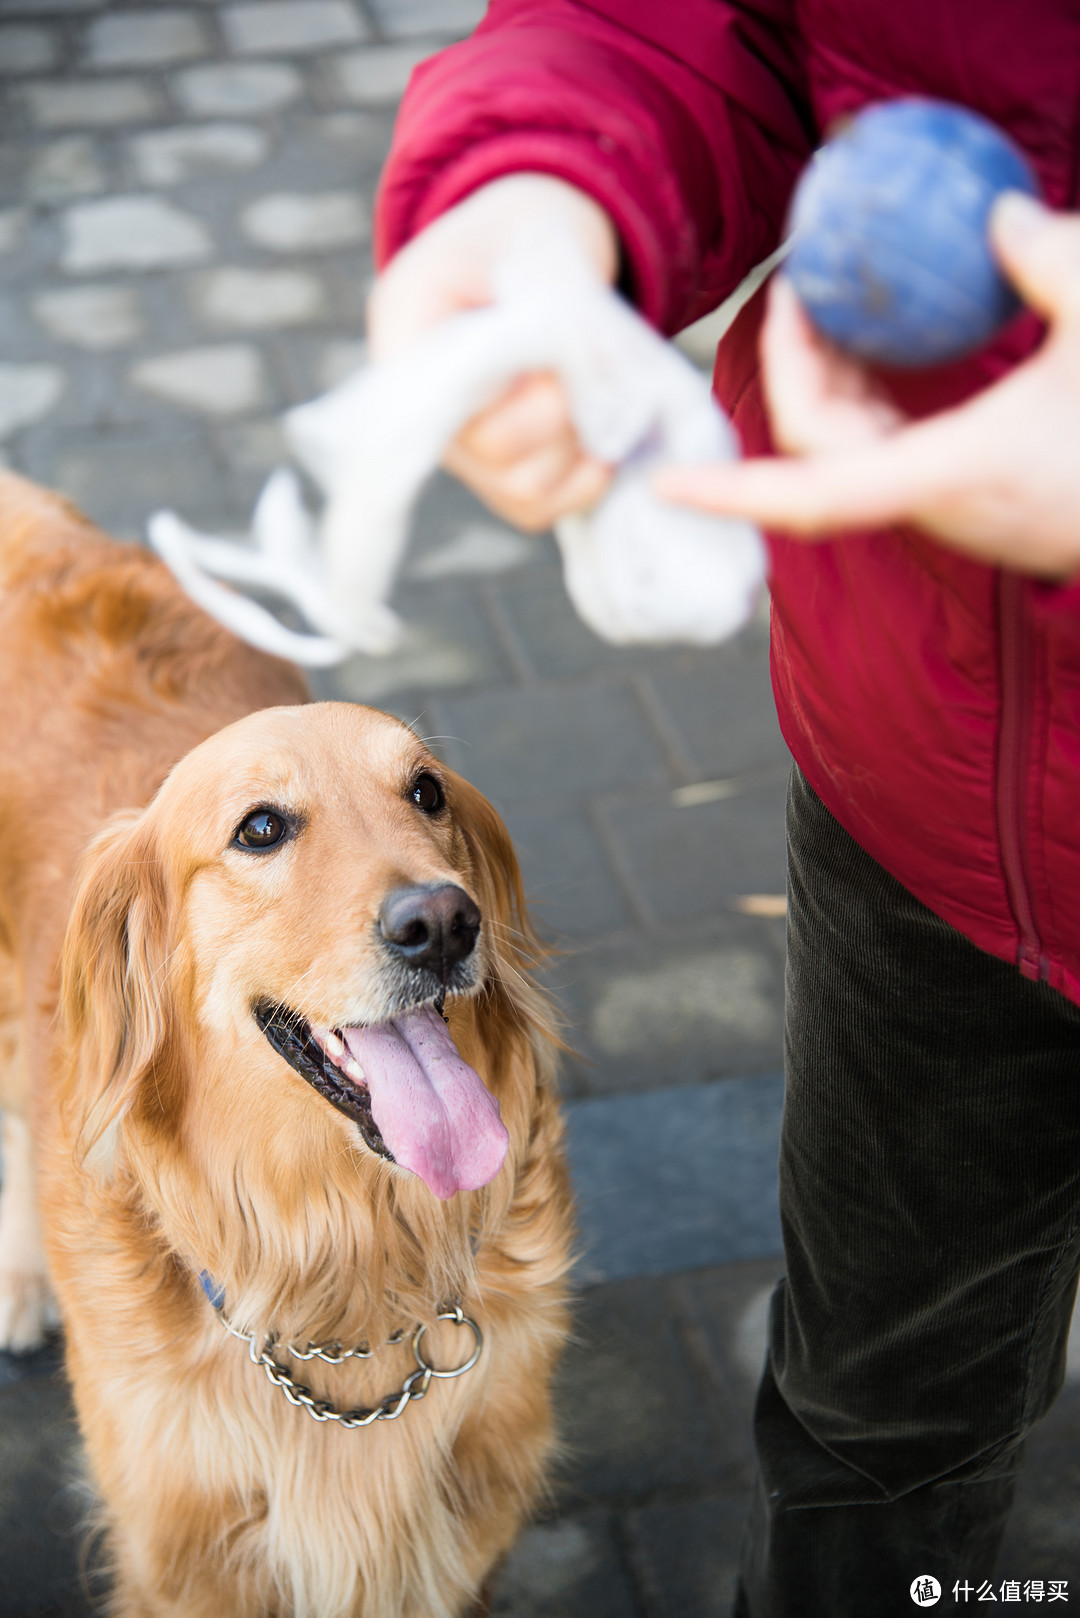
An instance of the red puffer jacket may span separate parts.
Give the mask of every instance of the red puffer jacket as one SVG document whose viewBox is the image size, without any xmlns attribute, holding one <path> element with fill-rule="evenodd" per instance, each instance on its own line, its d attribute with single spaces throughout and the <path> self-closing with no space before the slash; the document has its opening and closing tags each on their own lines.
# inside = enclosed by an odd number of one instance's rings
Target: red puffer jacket
<svg viewBox="0 0 1080 1618">
<path fill-rule="evenodd" d="M 419 69 L 405 100 L 380 198 L 377 244 L 383 261 L 430 220 L 487 180 L 522 169 L 549 171 L 585 189 L 607 208 L 620 231 L 638 305 L 651 321 L 671 332 L 713 308 L 777 242 L 793 181 L 829 124 L 869 102 L 914 93 L 961 102 L 992 118 L 1027 150 L 1051 205 L 1076 208 L 1080 157 L 1080 9 L 1073 0 L 753 0 L 494 0 L 478 33 Z M 978 945 L 1080 1001 L 1080 585 L 1057 590 L 962 558 L 912 532 L 892 529 L 814 546 L 773 539 L 773 680 L 784 735 L 809 781 L 846 829 L 914 894 Z M 889 382 L 904 407 L 921 415 L 959 400 L 1028 354 L 1040 337 L 1036 321 L 1024 315 L 975 360 Z M 720 346 L 715 387 L 751 454 L 770 448 L 756 373 L 756 311 L 751 305 Z"/>
</svg>

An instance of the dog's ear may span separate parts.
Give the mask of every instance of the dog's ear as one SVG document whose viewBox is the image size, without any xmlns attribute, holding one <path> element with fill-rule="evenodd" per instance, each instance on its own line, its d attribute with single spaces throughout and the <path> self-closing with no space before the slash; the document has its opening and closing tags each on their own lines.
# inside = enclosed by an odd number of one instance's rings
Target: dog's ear
<svg viewBox="0 0 1080 1618">
<path fill-rule="evenodd" d="M 502 1013 L 502 1022 L 528 1031 L 532 1045 L 534 1072 L 554 1082 L 554 1051 L 567 1048 L 558 1030 L 558 1020 L 547 991 L 542 987 L 533 968 L 553 952 L 538 936 L 529 918 L 519 865 L 507 830 L 495 809 L 477 789 L 448 770 L 453 818 L 467 846 L 470 869 L 470 883 L 483 916 L 492 974 L 489 986 Z"/>
<path fill-rule="evenodd" d="M 445 772 L 452 775 L 451 799 L 456 825 L 460 828 L 468 847 L 477 898 L 484 916 L 495 919 L 498 946 L 520 966 L 530 966 L 548 952 L 535 932 L 528 914 L 520 868 L 508 833 L 499 815 L 487 799 L 473 786 L 452 772 Z"/>
<path fill-rule="evenodd" d="M 108 1171 L 112 1166 L 117 1127 L 132 1105 L 141 1078 L 153 1067 L 163 1044 L 165 1029 L 165 979 L 169 955 L 168 910 L 164 876 L 143 813 L 125 812 L 115 818 L 89 846 L 82 862 L 62 954 L 60 1003 L 67 1048 L 67 1069 L 63 1083 L 63 1100 L 81 1159 Z"/>
</svg>

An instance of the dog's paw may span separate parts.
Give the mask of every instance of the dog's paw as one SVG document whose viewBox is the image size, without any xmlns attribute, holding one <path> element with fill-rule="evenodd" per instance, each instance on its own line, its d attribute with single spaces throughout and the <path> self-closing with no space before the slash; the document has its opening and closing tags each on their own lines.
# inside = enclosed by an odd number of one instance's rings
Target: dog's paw
<svg viewBox="0 0 1080 1618">
<path fill-rule="evenodd" d="M 58 1316 L 47 1278 L 42 1273 L 27 1271 L 0 1271 L 0 1350 L 15 1354 L 28 1354 L 41 1347 L 48 1332 L 58 1324 Z"/>
</svg>

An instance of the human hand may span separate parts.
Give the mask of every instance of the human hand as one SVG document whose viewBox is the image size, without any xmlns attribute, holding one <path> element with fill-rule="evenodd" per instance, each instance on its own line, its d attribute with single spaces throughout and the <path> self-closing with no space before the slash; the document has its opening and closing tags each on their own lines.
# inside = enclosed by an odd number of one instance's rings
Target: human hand
<svg viewBox="0 0 1080 1618">
<path fill-rule="evenodd" d="M 549 217 L 574 234 L 602 281 L 613 282 L 618 266 L 618 244 L 615 229 L 605 211 L 584 193 L 556 178 L 538 174 L 517 174 L 493 181 L 441 216 L 403 248 L 377 280 L 367 308 L 372 358 L 385 360 L 409 346 L 431 327 L 454 313 L 488 304 L 492 298 L 491 273 L 517 222 Z M 444 464 L 496 512 L 519 528 L 538 532 L 569 512 L 587 509 L 602 497 L 612 477 L 611 468 L 582 451 L 561 383 L 548 373 L 519 377 L 497 401 L 466 424 L 444 454 Z"/>
<path fill-rule="evenodd" d="M 784 277 L 774 281 L 761 342 L 767 403 L 777 445 L 795 459 L 765 458 L 701 469 L 665 469 L 653 483 L 659 495 L 809 539 L 902 522 L 921 528 L 954 550 L 1025 573 L 1057 580 L 1069 579 L 1080 570 L 1080 216 L 1058 216 L 1016 192 L 1001 198 L 991 217 L 991 242 L 1002 266 L 1027 303 L 1047 319 L 1050 330 L 1039 350 L 1007 376 L 958 407 L 913 424 L 887 399 L 863 366 L 817 335 Z"/>
</svg>

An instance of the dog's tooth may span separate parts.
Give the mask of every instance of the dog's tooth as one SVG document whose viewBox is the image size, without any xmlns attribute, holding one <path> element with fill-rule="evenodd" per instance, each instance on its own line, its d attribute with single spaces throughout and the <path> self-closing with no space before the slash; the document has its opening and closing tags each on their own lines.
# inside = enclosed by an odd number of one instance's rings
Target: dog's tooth
<svg viewBox="0 0 1080 1618">
<path fill-rule="evenodd" d="M 365 1083 L 365 1075 L 363 1070 L 357 1060 L 353 1056 L 348 1056 L 341 1065 L 346 1075 L 358 1082 Z"/>
<path fill-rule="evenodd" d="M 325 1053 L 336 1060 L 342 1057 L 345 1053 L 345 1047 L 339 1036 L 328 1027 L 313 1023 L 309 1023 L 310 1030 L 316 1041 Z"/>
</svg>

